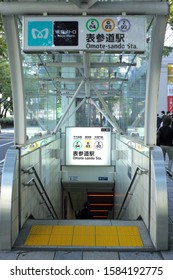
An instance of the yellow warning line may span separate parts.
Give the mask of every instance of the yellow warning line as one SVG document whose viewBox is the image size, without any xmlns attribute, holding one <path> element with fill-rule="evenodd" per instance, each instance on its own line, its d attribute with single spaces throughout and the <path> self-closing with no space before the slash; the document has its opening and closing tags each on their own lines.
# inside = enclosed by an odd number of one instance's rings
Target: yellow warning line
<svg viewBox="0 0 173 280">
<path fill-rule="evenodd" d="M 137 226 L 78 226 L 80 225 L 72 226 L 63 226 L 55 225 L 51 226 L 39 225 L 33 225 L 25 242 L 24 245 L 29 246 L 71 246 L 69 247 L 77 246 L 94 247 L 101 246 L 120 247 L 118 246 L 127 247 L 143 247 L 143 243 Z"/>
</svg>

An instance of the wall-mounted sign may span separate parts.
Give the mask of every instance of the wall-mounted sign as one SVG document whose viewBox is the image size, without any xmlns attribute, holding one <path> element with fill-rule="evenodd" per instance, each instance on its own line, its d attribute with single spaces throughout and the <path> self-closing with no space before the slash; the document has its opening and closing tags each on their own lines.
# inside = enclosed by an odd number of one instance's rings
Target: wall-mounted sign
<svg viewBox="0 0 173 280">
<path fill-rule="evenodd" d="M 53 136 L 43 139 L 37 141 L 27 145 L 24 147 L 22 147 L 21 151 L 21 155 L 24 155 L 33 151 L 41 147 L 46 145 L 51 142 L 54 141 L 55 137 L 51 137 Z"/>
<path fill-rule="evenodd" d="M 67 127 L 66 130 L 66 165 L 95 165 L 95 166 L 99 165 L 106 166 L 111 164 L 111 133 L 110 128 L 102 127 L 103 128 L 97 127 Z"/>
<path fill-rule="evenodd" d="M 90 17 L 69 17 L 65 16 L 47 17 L 42 17 L 26 16 L 24 19 L 24 23 L 23 50 L 26 52 L 59 50 L 68 50 L 75 51 L 73 50 L 104 51 L 113 51 L 144 52 L 146 47 L 146 36 L 145 17 L 139 16 L 124 16 Z"/>
</svg>

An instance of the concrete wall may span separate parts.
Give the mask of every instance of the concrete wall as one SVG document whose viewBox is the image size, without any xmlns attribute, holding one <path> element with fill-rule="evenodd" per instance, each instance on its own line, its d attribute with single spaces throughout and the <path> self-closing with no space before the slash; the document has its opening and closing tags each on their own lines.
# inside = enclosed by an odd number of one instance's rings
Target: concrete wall
<svg viewBox="0 0 173 280">
<path fill-rule="evenodd" d="M 136 143 L 122 136 L 117 136 L 116 146 L 117 150 L 116 177 L 115 213 L 115 219 L 117 215 L 125 195 L 136 170 L 139 167 L 146 172 L 139 174 L 135 177 L 134 183 L 124 207 L 120 218 L 126 220 L 135 220 L 141 217 L 150 233 L 150 235 L 153 243 L 156 249 L 167 249 L 168 243 L 168 212 L 167 189 L 165 170 L 163 157 L 160 148 L 156 147 L 147 147 L 140 143 Z"/>
<path fill-rule="evenodd" d="M 31 179 L 36 177 L 32 174 L 24 173 L 22 170 L 25 170 L 29 167 L 34 166 L 54 207 L 59 217 L 63 216 L 62 215 L 62 199 L 60 179 L 60 159 L 58 154 L 57 154 L 60 149 L 60 139 L 52 142 L 35 150 L 32 152 L 22 156 L 21 158 L 21 171 L 20 175 L 21 181 L 21 227 L 30 215 L 37 219 L 47 219 L 51 218 L 50 214 L 46 207 L 35 186 L 35 185 L 27 187 L 26 185 Z"/>
<path fill-rule="evenodd" d="M 129 204 L 126 204 L 127 210 L 122 213 L 123 219 L 128 220 L 135 220 L 141 215 L 147 227 L 149 222 L 148 219 L 148 214 L 149 208 L 148 210 L 149 190 L 149 149 L 141 145 L 137 146 L 137 143 L 128 140 L 124 137 L 117 137 L 117 151 L 119 154 L 119 158 L 117 158 L 116 169 L 116 192 L 118 195 L 115 199 L 115 217 L 119 210 L 119 208 L 123 200 L 137 167 L 144 168 L 147 172 L 147 174 L 137 175 L 131 193 L 133 193 L 129 200 Z M 133 207 L 129 207 L 132 203 Z"/>
<path fill-rule="evenodd" d="M 56 138 L 53 142 L 53 140 L 37 148 L 37 145 L 33 146 L 33 144 L 27 147 L 30 151 L 23 149 L 22 150 L 12 149 L 7 152 L 3 173 L 1 186 L 0 209 L 0 222 L 1 226 L 0 237 L 0 249 L 11 249 L 19 233 L 20 229 L 26 221 L 31 215 L 37 219 L 48 219 L 52 218 L 37 190 L 34 185 L 26 186 L 26 184 L 36 175 L 26 173 L 22 170 L 25 170 L 32 166 L 34 166 L 41 180 L 52 203 L 59 218 L 62 218 L 62 200 L 60 162 L 60 139 Z"/>
</svg>

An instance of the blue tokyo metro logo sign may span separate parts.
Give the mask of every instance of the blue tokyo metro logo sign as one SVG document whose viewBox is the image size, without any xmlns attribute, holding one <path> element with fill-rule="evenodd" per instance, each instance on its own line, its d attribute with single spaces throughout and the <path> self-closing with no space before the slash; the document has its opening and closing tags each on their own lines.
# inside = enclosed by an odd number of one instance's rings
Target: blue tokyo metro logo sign
<svg viewBox="0 0 173 280">
<path fill-rule="evenodd" d="M 137 53 L 144 52 L 146 47 L 146 26 L 145 17 L 139 16 L 133 17 L 135 16 L 122 17 L 118 16 L 106 17 L 33 17 L 26 16 L 24 19 L 23 51 L 28 52 L 41 51 L 66 50 L 70 50 L 107 51 L 114 51 L 137 52 Z"/>
<path fill-rule="evenodd" d="M 78 46 L 78 22 L 74 21 L 73 22 L 69 21 L 38 21 L 32 21 L 28 22 L 28 46 L 32 47 L 36 47 L 43 46 L 41 47 L 51 46 L 49 47 L 56 46 Z"/>
<path fill-rule="evenodd" d="M 52 22 L 50 21 L 32 21 L 28 22 L 28 46 L 52 46 Z"/>
</svg>

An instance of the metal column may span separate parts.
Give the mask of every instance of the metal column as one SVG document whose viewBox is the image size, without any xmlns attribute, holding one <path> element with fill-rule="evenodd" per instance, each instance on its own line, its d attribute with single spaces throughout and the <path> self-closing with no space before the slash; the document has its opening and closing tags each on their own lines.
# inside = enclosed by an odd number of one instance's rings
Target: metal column
<svg viewBox="0 0 173 280">
<path fill-rule="evenodd" d="M 10 65 L 11 75 L 12 90 L 13 100 L 14 115 L 15 135 L 15 145 L 24 145 L 26 137 L 25 112 L 24 94 L 23 77 L 22 64 L 21 57 L 21 53 L 20 49 L 18 32 L 17 21 L 15 17 L 13 16 L 3 16 L 3 22 L 5 30 L 7 44 L 8 46 L 8 52 Z"/>
</svg>

